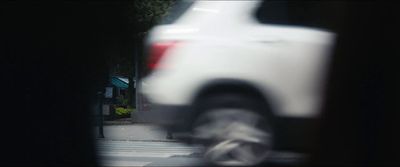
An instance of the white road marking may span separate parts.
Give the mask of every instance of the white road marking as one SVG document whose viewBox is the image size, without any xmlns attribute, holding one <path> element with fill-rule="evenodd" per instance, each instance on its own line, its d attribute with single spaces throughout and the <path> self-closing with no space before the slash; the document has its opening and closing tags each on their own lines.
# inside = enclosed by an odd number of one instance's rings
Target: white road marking
<svg viewBox="0 0 400 167">
<path fill-rule="evenodd" d="M 152 162 L 146 162 L 130 161 L 105 161 L 101 163 L 103 167 L 104 166 L 134 166 L 141 167 L 149 164 Z"/>
<path fill-rule="evenodd" d="M 150 158 L 168 158 L 174 156 L 187 156 L 194 153 L 198 153 L 202 151 L 201 147 L 195 146 L 190 146 L 174 142 L 156 142 L 134 141 L 98 141 L 97 146 L 98 155 L 102 158 L 101 163 L 102 166 L 144 166 L 149 164 L 153 162 L 145 162 Z M 144 158 L 141 160 L 148 159 L 144 161 L 136 160 L 125 160 L 130 158 Z"/>
</svg>

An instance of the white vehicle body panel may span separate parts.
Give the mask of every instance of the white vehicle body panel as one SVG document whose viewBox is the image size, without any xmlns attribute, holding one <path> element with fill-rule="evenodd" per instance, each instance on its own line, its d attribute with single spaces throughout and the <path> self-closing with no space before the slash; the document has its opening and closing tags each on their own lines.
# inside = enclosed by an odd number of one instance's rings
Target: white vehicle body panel
<svg viewBox="0 0 400 167">
<path fill-rule="evenodd" d="M 174 24 L 157 26 L 151 32 L 147 42 L 178 41 L 177 45 L 167 51 L 160 62 L 162 69 L 154 71 L 143 80 L 146 84 L 141 90 L 152 103 L 174 105 L 190 105 L 199 90 L 207 83 L 220 79 L 234 79 L 248 82 L 259 89 L 264 96 L 271 102 L 274 114 L 284 116 L 307 117 L 315 117 L 318 113 L 322 97 L 322 87 L 330 52 L 334 39 L 334 34 L 329 32 L 310 28 L 261 24 L 256 21 L 251 14 L 259 2 L 255 1 L 197 1 Z"/>
</svg>

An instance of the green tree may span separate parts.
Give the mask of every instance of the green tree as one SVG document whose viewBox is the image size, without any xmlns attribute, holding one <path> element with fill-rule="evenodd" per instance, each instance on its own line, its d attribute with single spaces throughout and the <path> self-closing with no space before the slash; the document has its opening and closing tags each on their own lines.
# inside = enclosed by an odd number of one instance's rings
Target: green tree
<svg viewBox="0 0 400 167">
<path fill-rule="evenodd" d="M 162 18 L 166 16 L 168 13 L 168 9 L 177 1 L 175 0 L 133 0 L 129 5 L 129 18 L 130 23 L 136 26 L 135 30 L 137 36 L 141 37 L 148 32 L 149 29 L 156 24 L 160 22 Z"/>
<path fill-rule="evenodd" d="M 126 49 L 121 56 L 117 58 L 117 70 L 120 75 L 128 76 L 129 81 L 128 94 L 128 101 L 130 106 L 136 106 L 136 108 L 141 107 L 134 105 L 140 103 L 140 97 L 138 97 L 134 87 L 134 80 L 139 81 L 143 75 L 145 58 L 143 56 L 143 40 L 148 31 L 155 25 L 159 23 L 168 13 L 168 9 L 177 1 L 175 0 L 132 0 L 128 2 L 127 7 L 125 15 L 127 20 L 127 26 L 130 31 L 128 33 L 128 38 L 125 42 L 127 45 Z"/>
</svg>

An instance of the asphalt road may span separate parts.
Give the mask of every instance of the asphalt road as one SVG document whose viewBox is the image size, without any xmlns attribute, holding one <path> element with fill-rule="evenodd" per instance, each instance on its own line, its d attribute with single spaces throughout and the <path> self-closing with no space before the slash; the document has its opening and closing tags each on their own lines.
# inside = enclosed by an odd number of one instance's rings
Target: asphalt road
<svg viewBox="0 0 400 167">
<path fill-rule="evenodd" d="M 180 143 L 174 142 L 163 142 L 141 141 L 124 141 L 102 140 L 98 140 L 98 153 L 100 160 L 102 166 L 206 166 L 206 165 L 201 156 L 202 148 L 198 146 L 188 146 Z"/>
<path fill-rule="evenodd" d="M 113 125 L 104 127 L 104 139 L 97 139 L 98 156 L 102 166 L 182 166 L 211 166 L 201 157 L 204 150 L 201 146 L 185 145 L 174 140 L 166 139 L 166 132 L 159 127 L 148 124 L 135 124 L 131 125 Z M 288 166 L 295 165 L 303 160 L 305 156 L 300 154 L 282 151 L 275 151 L 268 161 L 276 166 L 278 165 Z M 93 129 L 97 132 L 97 128 Z"/>
</svg>

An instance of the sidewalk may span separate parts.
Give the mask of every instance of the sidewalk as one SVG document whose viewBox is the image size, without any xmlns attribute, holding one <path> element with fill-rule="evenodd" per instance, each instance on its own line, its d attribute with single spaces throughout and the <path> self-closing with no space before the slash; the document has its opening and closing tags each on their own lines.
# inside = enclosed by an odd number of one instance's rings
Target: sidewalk
<svg viewBox="0 0 400 167">
<path fill-rule="evenodd" d="M 167 133 L 161 128 L 157 126 L 149 124 L 137 123 L 124 124 L 120 122 L 118 124 L 114 122 L 115 124 L 110 123 L 106 125 L 103 126 L 103 130 L 104 138 L 105 139 L 99 138 L 96 139 L 103 140 L 123 140 L 144 141 L 174 141 L 176 140 L 166 139 L 166 137 Z M 94 129 L 96 137 L 98 137 L 98 128 L 97 125 Z"/>
</svg>

